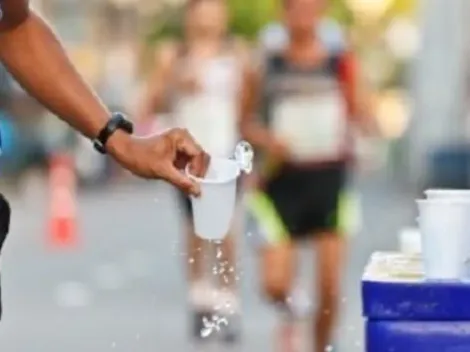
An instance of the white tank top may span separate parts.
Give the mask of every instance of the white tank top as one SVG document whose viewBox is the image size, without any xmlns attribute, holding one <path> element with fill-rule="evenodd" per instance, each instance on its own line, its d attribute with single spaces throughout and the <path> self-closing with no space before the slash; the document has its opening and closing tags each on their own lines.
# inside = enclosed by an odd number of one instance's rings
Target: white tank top
<svg viewBox="0 0 470 352">
<path fill-rule="evenodd" d="M 191 94 L 181 92 L 176 90 L 173 97 L 172 113 L 177 127 L 187 128 L 204 149 L 214 156 L 231 156 L 238 140 L 238 99 L 241 82 L 241 68 L 236 56 L 228 52 L 207 60 L 197 66 L 196 76 L 201 89 L 197 93 Z M 187 61 L 181 60 L 186 67 L 178 67 L 182 70 L 189 69 Z"/>
</svg>

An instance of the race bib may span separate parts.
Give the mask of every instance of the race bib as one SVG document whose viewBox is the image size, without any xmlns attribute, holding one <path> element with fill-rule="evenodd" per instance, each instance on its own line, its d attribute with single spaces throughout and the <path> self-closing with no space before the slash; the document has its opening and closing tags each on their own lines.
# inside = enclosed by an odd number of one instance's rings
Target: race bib
<svg viewBox="0 0 470 352">
<path fill-rule="evenodd" d="M 287 97 L 282 99 L 274 106 L 273 123 L 273 129 L 276 137 L 284 141 L 288 146 L 295 161 L 304 162 L 311 162 L 335 159 L 339 157 L 343 151 L 345 142 L 347 123 L 345 117 L 344 104 L 339 96 L 321 96 L 317 97 Z"/>
</svg>

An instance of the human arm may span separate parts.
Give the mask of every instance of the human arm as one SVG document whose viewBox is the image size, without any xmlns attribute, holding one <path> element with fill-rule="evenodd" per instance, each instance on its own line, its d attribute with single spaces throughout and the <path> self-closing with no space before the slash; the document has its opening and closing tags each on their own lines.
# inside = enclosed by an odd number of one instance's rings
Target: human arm
<svg viewBox="0 0 470 352">
<path fill-rule="evenodd" d="M 271 155 L 280 159 L 285 159 L 288 153 L 286 146 L 276 138 L 273 135 L 267 128 L 257 121 L 256 117 L 259 112 L 261 101 L 263 70 L 261 67 L 253 65 L 249 59 L 245 66 L 242 83 L 239 123 L 241 133 L 244 138 L 257 148 L 263 150 Z"/>
<path fill-rule="evenodd" d="M 177 51 L 176 47 L 174 43 L 166 43 L 161 45 L 156 52 L 153 64 L 154 66 L 146 85 L 141 101 L 139 103 L 136 114 L 136 120 L 140 123 L 145 123 L 151 120 L 156 111 L 162 111 L 166 103 L 167 91 L 166 83 L 170 80 L 172 72 L 172 68 L 176 59 Z"/>
<path fill-rule="evenodd" d="M 340 58 L 339 68 L 340 80 L 343 92 L 347 105 L 347 114 L 353 124 L 365 135 L 378 135 L 380 132 L 376 119 L 370 92 L 369 92 L 361 78 L 360 66 L 355 55 L 351 52 L 344 52 Z"/>
<path fill-rule="evenodd" d="M 95 138 L 109 120 L 110 112 L 80 76 L 67 56 L 62 46 L 48 24 L 28 7 L 28 0 L 3 0 L 2 4 L 3 18 L 0 22 L 0 59 L 20 84 L 42 104 L 73 127 L 89 138 Z M 195 173 L 204 175 L 208 162 L 208 157 L 186 131 L 174 130 L 161 135 L 148 138 L 136 138 L 120 131 L 113 134 L 106 145 L 108 153 L 124 167 L 140 177 L 164 179 L 191 193 L 198 193 L 198 187 L 175 168 L 175 164 L 180 165 L 182 160 L 190 164 Z"/>
</svg>

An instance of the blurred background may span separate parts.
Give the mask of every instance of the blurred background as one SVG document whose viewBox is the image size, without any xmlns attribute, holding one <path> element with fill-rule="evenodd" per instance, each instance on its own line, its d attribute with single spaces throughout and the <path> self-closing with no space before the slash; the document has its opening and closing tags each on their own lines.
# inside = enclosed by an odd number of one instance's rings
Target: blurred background
<svg viewBox="0 0 470 352">
<path fill-rule="evenodd" d="M 163 184 L 139 181 L 122 172 L 111 162 L 94 151 L 89 143 L 41 107 L 20 88 L 4 69 L 0 66 L 0 124 L 5 148 L 0 168 L 2 188 L 11 198 L 14 209 L 12 231 L 2 257 L 4 314 L 0 336 L 0 350 L 16 352 L 45 351 L 51 352 L 100 351 L 189 351 L 193 348 L 187 339 L 187 316 L 182 259 L 186 256 L 181 235 L 183 229 L 173 190 Z M 360 279 L 363 268 L 372 251 L 397 249 L 397 234 L 401 228 L 414 225 L 413 199 L 427 186 L 468 188 L 470 180 L 469 79 L 468 15 L 470 2 L 462 0 L 329 0 L 328 20 L 332 42 L 338 27 L 359 55 L 364 83 L 371 89 L 376 108 L 375 116 L 385 139 L 360 139 L 357 149 L 361 161 L 356 171 L 352 186 L 360 198 L 363 227 L 351 241 L 343 284 L 342 312 L 337 341 L 338 351 L 363 351 L 362 324 L 360 301 Z M 184 0 L 36 0 L 31 5 L 49 20 L 61 37 L 77 67 L 111 109 L 132 113 L 152 66 L 156 46 L 161 40 L 181 35 L 181 10 Z M 255 252 L 251 246 L 248 227 L 240 241 L 238 276 L 243 290 L 243 351 L 274 351 L 274 314 L 260 297 Z M 53 199 L 50 189 L 51 171 L 58 154 L 67 154 L 74 162 L 77 187 L 68 204 L 76 219 L 77 231 L 68 239 L 52 238 L 47 230 L 51 220 L 50 205 Z M 247 39 L 254 51 L 260 46 L 260 32 L 276 42 L 276 26 L 279 22 L 279 0 L 227 0 L 230 6 L 232 31 Z M 313 270 L 308 254 L 303 262 L 299 282 L 305 287 L 315 287 L 308 279 Z"/>
</svg>

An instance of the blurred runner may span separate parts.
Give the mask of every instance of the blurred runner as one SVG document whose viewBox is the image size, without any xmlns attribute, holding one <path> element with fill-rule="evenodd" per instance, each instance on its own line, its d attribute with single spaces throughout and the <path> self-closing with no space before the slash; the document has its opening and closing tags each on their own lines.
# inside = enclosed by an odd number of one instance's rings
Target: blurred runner
<svg viewBox="0 0 470 352">
<path fill-rule="evenodd" d="M 267 56 L 258 84 L 255 77 L 245 98 L 242 128 L 244 136 L 264 153 L 259 176 L 259 190 L 249 197 L 249 205 L 258 222 L 266 241 L 261 251 L 262 277 L 265 293 L 281 310 L 285 319 L 281 335 L 286 344 L 285 349 L 292 350 L 295 336 L 291 322 L 296 312 L 288 302 L 294 280 L 297 258 L 294 247 L 298 241 L 312 240 L 317 252 L 317 270 L 318 310 L 315 317 L 315 347 L 318 352 L 328 350 L 337 314 L 341 270 L 345 254 L 345 243 L 343 221 L 345 201 L 344 193 L 351 154 L 351 140 L 353 123 L 368 133 L 372 132 L 374 127 L 365 106 L 359 103 L 353 54 L 346 50 L 335 53 L 329 51 L 322 43 L 317 33 L 312 33 L 312 27 L 317 28 L 326 2 L 319 0 L 283 0 L 285 22 L 290 39 L 284 50 Z M 257 123 L 252 118 L 257 96 L 261 98 L 263 110 L 263 123 Z"/>
<path fill-rule="evenodd" d="M 191 0 L 185 9 L 185 34 L 182 42 L 163 45 L 157 54 L 156 67 L 139 114 L 141 122 L 145 123 L 154 116 L 155 112 L 168 109 L 173 121 L 180 127 L 187 128 L 191 133 L 211 155 L 231 157 L 239 138 L 238 123 L 240 93 L 244 71 L 248 68 L 247 51 L 241 42 L 227 36 L 228 16 L 226 5 L 222 0 Z M 194 314 L 194 337 L 201 337 L 204 317 L 211 319 L 212 314 L 237 315 L 239 306 L 236 290 L 235 270 L 236 260 L 234 233 L 230 234 L 223 242 L 216 258 L 220 282 L 216 283 L 217 291 L 205 276 L 206 255 L 214 256 L 214 248 L 195 235 L 192 226 L 192 211 L 190 201 L 185 194 L 181 194 L 181 202 L 185 210 L 187 230 L 188 258 L 187 266 L 189 285 L 189 303 Z M 226 339 L 235 340 L 237 334 L 234 326 L 236 321 L 231 315 L 227 329 L 223 328 Z M 232 232 L 237 232 L 238 215 Z"/>
<path fill-rule="evenodd" d="M 331 19 L 323 18 L 312 30 L 314 36 L 318 36 L 319 39 L 332 54 L 344 50 L 345 46 L 345 36 L 341 27 L 341 26 Z M 273 53 L 281 51 L 285 49 L 289 42 L 289 34 L 285 27 L 282 23 L 274 22 L 266 25 L 261 31 L 258 37 L 259 44 L 264 51 Z"/>
</svg>

